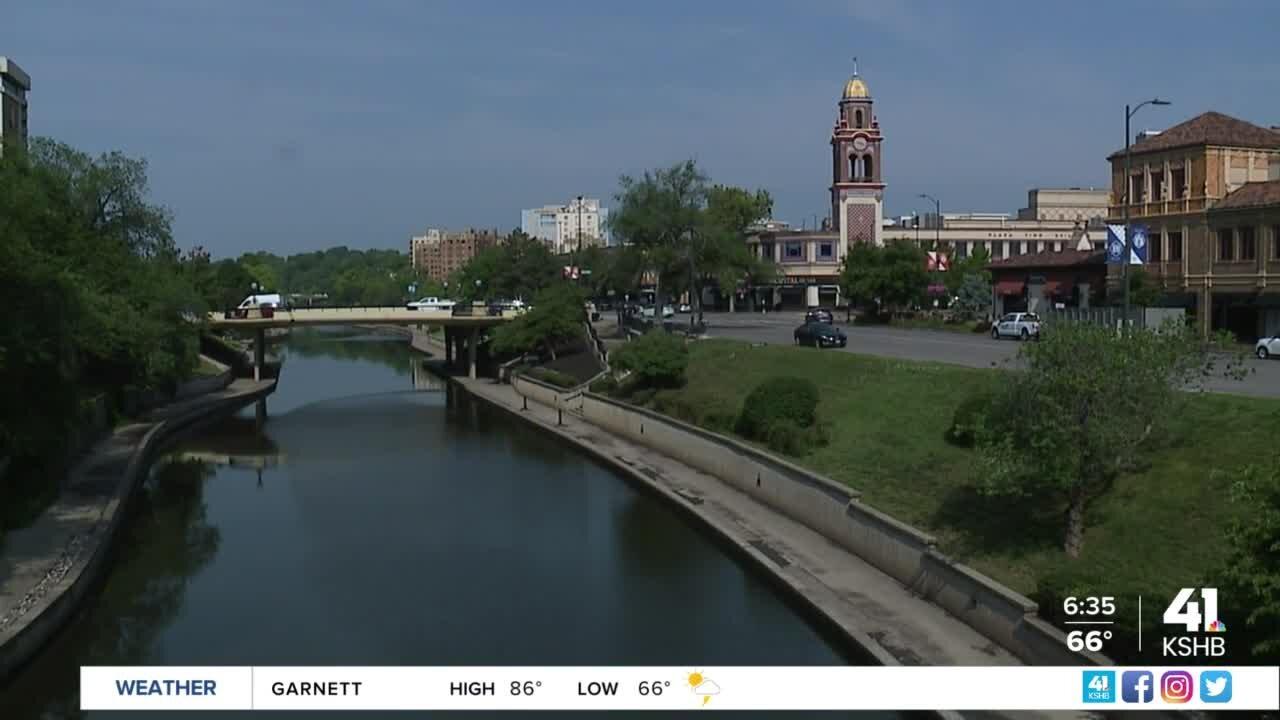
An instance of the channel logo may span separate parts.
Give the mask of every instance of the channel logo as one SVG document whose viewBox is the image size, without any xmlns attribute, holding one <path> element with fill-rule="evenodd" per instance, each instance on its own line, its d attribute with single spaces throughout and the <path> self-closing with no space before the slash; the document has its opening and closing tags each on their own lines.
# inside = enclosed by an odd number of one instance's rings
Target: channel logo
<svg viewBox="0 0 1280 720">
<path fill-rule="evenodd" d="M 1161 696 L 1166 703 L 1175 704 L 1189 703 L 1194 694 L 1192 676 L 1187 671 L 1170 671 L 1163 674 L 1161 680 Z"/>
<path fill-rule="evenodd" d="M 1116 701 L 1115 680 L 1115 673 L 1111 671 L 1097 671 L 1092 670 L 1083 672 L 1082 703 L 1112 703 Z"/>
<path fill-rule="evenodd" d="M 1147 671 L 1125 671 L 1122 676 L 1122 684 L 1121 688 L 1122 700 L 1126 703 L 1147 703 L 1152 701 L 1154 697 L 1154 678 L 1152 673 Z"/>
<path fill-rule="evenodd" d="M 1205 671 L 1200 673 L 1200 689 L 1201 701 L 1205 703 L 1225 703 L 1230 701 L 1232 696 L 1232 679 L 1230 671 Z"/>
</svg>

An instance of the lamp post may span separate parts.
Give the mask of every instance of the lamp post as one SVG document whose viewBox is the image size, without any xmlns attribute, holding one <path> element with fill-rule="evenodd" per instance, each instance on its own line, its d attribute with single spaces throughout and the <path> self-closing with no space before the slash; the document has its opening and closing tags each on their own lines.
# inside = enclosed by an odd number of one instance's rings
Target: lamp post
<svg viewBox="0 0 1280 720">
<path fill-rule="evenodd" d="M 917 197 L 932 201 L 935 206 L 935 250 L 940 250 L 940 232 L 942 221 L 940 209 L 940 203 L 938 199 L 926 193 L 922 193 Z"/>
<path fill-rule="evenodd" d="M 583 196 L 579 195 L 576 200 L 577 204 L 577 243 L 578 255 L 581 256 L 582 246 L 582 222 Z"/>
<path fill-rule="evenodd" d="M 1132 235 L 1130 223 L 1131 188 L 1132 184 L 1131 173 L 1131 142 L 1130 119 L 1145 105 L 1166 106 L 1171 102 L 1157 98 L 1153 98 L 1134 107 L 1125 106 L 1126 117 L 1125 122 L 1125 163 L 1124 186 L 1122 214 L 1125 235 L 1124 246 L 1124 255 L 1122 259 L 1121 272 L 1123 287 L 1123 299 L 1124 321 L 1128 323 L 1130 319 L 1130 275 L 1128 268 L 1132 251 Z"/>
</svg>

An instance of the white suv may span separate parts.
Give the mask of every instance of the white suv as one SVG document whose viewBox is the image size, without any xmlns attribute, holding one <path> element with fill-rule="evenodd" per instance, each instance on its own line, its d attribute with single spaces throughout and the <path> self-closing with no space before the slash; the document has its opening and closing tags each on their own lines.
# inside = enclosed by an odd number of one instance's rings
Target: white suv
<svg viewBox="0 0 1280 720">
<path fill-rule="evenodd" d="M 991 330 L 992 339 L 1000 339 L 1004 337 L 1012 337 L 1024 340 L 1038 339 L 1040 332 L 1040 319 L 1035 313 L 1007 313 L 993 324 Z"/>
</svg>

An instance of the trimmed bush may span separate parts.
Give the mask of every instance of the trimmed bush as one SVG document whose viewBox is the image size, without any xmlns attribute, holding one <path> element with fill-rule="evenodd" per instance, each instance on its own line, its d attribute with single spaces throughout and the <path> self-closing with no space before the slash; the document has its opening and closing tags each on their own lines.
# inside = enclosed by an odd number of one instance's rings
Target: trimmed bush
<svg viewBox="0 0 1280 720">
<path fill-rule="evenodd" d="M 577 379 L 567 374 L 549 368 L 537 367 L 526 372 L 529 376 L 557 387 L 566 389 L 575 387 L 580 384 Z"/>
<path fill-rule="evenodd" d="M 820 396 L 815 382 L 805 378 L 780 376 L 767 379 L 751 391 L 745 399 L 736 426 L 737 432 L 747 438 L 763 441 L 767 441 L 775 425 L 782 422 L 789 423 L 797 429 L 809 428 L 816 423 L 816 407 Z M 778 430 L 782 434 L 788 431 Z"/>
<path fill-rule="evenodd" d="M 594 393 L 606 395 L 613 395 L 618 392 L 619 387 L 618 382 L 612 376 L 606 375 L 589 384 L 589 390 Z"/>
<path fill-rule="evenodd" d="M 673 388 L 683 385 L 685 371 L 688 364 L 688 351 L 683 339 L 660 330 L 654 330 L 624 345 L 611 354 L 611 365 L 616 368 L 633 373 L 629 383 L 637 387 L 656 388 Z"/>
<path fill-rule="evenodd" d="M 977 431 L 986 421 L 997 399 L 995 393 L 982 393 L 968 398 L 961 403 L 954 412 L 952 423 L 946 434 L 946 438 L 949 443 L 962 447 L 973 447 L 977 438 Z"/>
</svg>

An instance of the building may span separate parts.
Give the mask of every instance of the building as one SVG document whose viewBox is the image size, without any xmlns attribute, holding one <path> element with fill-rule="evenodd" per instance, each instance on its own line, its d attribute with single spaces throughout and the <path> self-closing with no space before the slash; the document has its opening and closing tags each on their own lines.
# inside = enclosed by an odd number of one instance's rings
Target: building
<svg viewBox="0 0 1280 720">
<path fill-rule="evenodd" d="M 992 317 L 999 317 L 1007 312 L 1042 312 L 1056 306 L 1085 309 L 1101 303 L 1105 296 L 1107 272 L 1104 250 L 1067 248 L 1059 250 L 1048 249 L 1033 253 L 1016 255 L 991 262 L 987 267 L 992 277 Z"/>
<path fill-rule="evenodd" d="M 453 232 L 437 229 L 430 229 L 423 235 L 410 238 L 410 252 L 413 268 L 427 277 L 442 282 L 446 281 L 476 255 L 483 250 L 497 244 L 500 240 L 497 230 L 480 230 L 470 229 L 459 232 Z"/>
<path fill-rule="evenodd" d="M 1063 221 L 1080 222 L 1097 225 L 1107 217 L 1110 201 L 1110 191 L 1105 189 L 1091 188 L 1038 188 L 1028 191 L 1028 206 L 1018 211 L 1018 220 Z"/>
<path fill-rule="evenodd" d="M 1149 244 L 1146 269 L 1166 291 L 1168 303 L 1194 309 L 1202 332 L 1230 328 L 1245 340 L 1276 329 L 1276 309 L 1280 307 L 1280 286 L 1273 279 L 1280 271 L 1280 258 L 1276 250 L 1280 205 L 1276 181 L 1280 179 L 1280 132 L 1216 112 L 1206 112 L 1161 132 L 1144 134 L 1129 148 L 1129 172 L 1126 178 L 1126 152 L 1122 149 L 1110 154 L 1113 203 L 1108 212 L 1108 223 L 1122 223 L 1126 201 L 1131 223 L 1147 227 Z M 1111 270 L 1109 283 L 1119 284 L 1118 266 Z"/>
<path fill-rule="evenodd" d="M 0 151 L 8 143 L 21 143 L 25 148 L 28 135 L 28 104 L 27 95 L 31 87 L 30 77 L 10 59 L 0 55 Z"/>
<path fill-rule="evenodd" d="M 521 230 L 527 234 L 542 240 L 557 254 L 563 254 L 582 248 L 596 246 L 605 246 L 609 245 L 608 218 L 608 208 L 602 207 L 598 199 L 579 196 L 562 205 L 549 205 L 538 208 L 523 210 L 521 214 Z"/>
<path fill-rule="evenodd" d="M 832 150 L 831 216 L 821 230 L 793 230 L 785 223 L 770 222 L 754 227 L 747 241 L 757 256 L 773 260 L 781 268 L 781 281 L 778 285 L 750 289 L 731 300 L 731 307 L 744 300 L 751 307 L 761 303 L 767 306 L 834 306 L 839 304 L 838 278 L 847 248 L 855 242 L 883 243 L 884 219 L 882 205 L 885 185 L 882 179 L 883 137 L 867 82 L 857 73 L 856 67 L 846 83 L 837 107 L 837 116 L 829 141 Z"/>
</svg>

